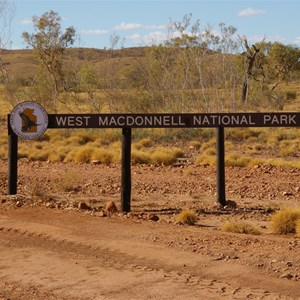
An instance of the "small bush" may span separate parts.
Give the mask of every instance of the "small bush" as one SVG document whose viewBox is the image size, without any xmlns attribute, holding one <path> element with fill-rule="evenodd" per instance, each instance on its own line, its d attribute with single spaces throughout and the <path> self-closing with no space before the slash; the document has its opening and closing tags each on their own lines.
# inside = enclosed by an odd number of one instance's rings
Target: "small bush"
<svg viewBox="0 0 300 300">
<path fill-rule="evenodd" d="M 133 149 L 131 153 L 131 158 L 133 163 L 144 164 L 146 164 L 150 162 L 150 154 L 147 152 L 135 149 Z"/>
<path fill-rule="evenodd" d="M 176 159 L 177 158 L 183 155 L 183 151 L 177 148 L 167 148 L 159 147 L 157 148 L 151 152 L 150 157 L 150 162 L 154 164 L 169 164 L 173 163 Z"/>
<path fill-rule="evenodd" d="M 233 153 L 228 155 L 225 158 L 225 162 L 226 166 L 230 166 L 245 167 L 248 165 L 251 160 L 251 158 L 243 156 L 241 156 L 238 154 Z"/>
<path fill-rule="evenodd" d="M 282 141 L 280 144 L 279 154 L 284 157 L 291 156 L 296 156 L 298 149 L 298 143 L 296 142 L 286 142 Z"/>
<path fill-rule="evenodd" d="M 135 143 L 133 143 L 132 147 L 138 150 L 139 150 L 144 147 L 148 147 L 152 145 L 152 140 L 149 138 L 144 138 Z"/>
<path fill-rule="evenodd" d="M 91 159 L 94 160 L 96 160 L 102 163 L 109 165 L 109 164 L 114 162 L 114 157 L 113 153 L 105 149 L 101 148 L 96 148 L 98 149 L 94 149 L 91 155 Z"/>
<path fill-rule="evenodd" d="M 88 143 L 96 141 L 95 140 L 95 136 L 94 138 L 91 134 L 87 133 L 81 133 L 77 135 L 77 141 L 79 145 L 84 145 Z"/>
<path fill-rule="evenodd" d="M 91 161 L 91 157 L 94 150 L 94 148 L 90 146 L 84 146 L 80 148 L 79 148 L 77 152 L 75 153 L 74 160 L 77 162 L 89 162 Z"/>
<path fill-rule="evenodd" d="M 193 225 L 197 222 L 198 218 L 197 214 L 193 211 L 189 210 L 183 210 L 177 217 L 177 222 L 184 224 Z"/>
<path fill-rule="evenodd" d="M 200 149 L 202 144 L 201 142 L 193 140 L 194 141 L 190 141 L 189 144 L 189 146 L 195 149 Z"/>
<path fill-rule="evenodd" d="M 297 236 L 300 236 L 300 218 L 296 223 L 296 232 Z"/>
<path fill-rule="evenodd" d="M 243 141 L 247 139 L 251 136 L 251 133 L 249 129 L 247 128 L 231 128 L 225 131 L 227 132 L 225 133 L 226 137 L 227 140 L 236 141 L 236 142 Z"/>
<path fill-rule="evenodd" d="M 47 161 L 48 159 L 49 152 L 45 150 L 40 149 L 40 150 L 36 148 L 37 149 L 31 149 L 31 151 L 30 151 L 28 156 L 29 160 L 36 161 Z"/>
<path fill-rule="evenodd" d="M 53 184 L 54 188 L 56 188 L 56 189 L 64 192 L 68 192 L 75 191 L 79 189 L 79 182 L 80 178 L 79 178 L 77 173 L 71 172 L 64 174 L 59 180 L 59 181 Z"/>
<path fill-rule="evenodd" d="M 228 221 L 224 223 L 221 229 L 224 231 L 229 232 L 244 234 L 260 235 L 261 233 L 259 229 L 252 225 L 248 223 L 241 221 Z"/>
<path fill-rule="evenodd" d="M 40 183 L 36 182 L 34 182 L 31 187 L 31 192 L 32 196 L 42 197 L 45 196 L 45 190 L 44 186 Z"/>
<path fill-rule="evenodd" d="M 287 92 L 286 90 L 286 99 L 289 100 L 293 100 L 297 98 L 297 91 L 292 90 L 288 90 Z"/>
<path fill-rule="evenodd" d="M 204 154 L 199 155 L 196 159 L 195 163 L 198 165 L 206 165 L 206 164 L 211 166 L 215 166 L 216 164 L 216 156 L 214 155 L 215 156 L 209 155 L 204 153 Z"/>
<path fill-rule="evenodd" d="M 274 233 L 283 234 L 295 233 L 296 231 L 296 225 L 298 221 L 299 223 L 300 217 L 300 208 L 286 208 L 278 211 L 273 215 L 271 219 L 270 226 L 272 230 Z"/>
</svg>

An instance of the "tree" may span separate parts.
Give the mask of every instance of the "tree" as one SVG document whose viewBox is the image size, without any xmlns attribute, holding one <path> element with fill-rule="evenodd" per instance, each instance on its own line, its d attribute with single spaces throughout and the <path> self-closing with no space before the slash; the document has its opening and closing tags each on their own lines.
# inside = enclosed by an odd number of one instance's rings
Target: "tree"
<svg viewBox="0 0 300 300">
<path fill-rule="evenodd" d="M 98 76 L 97 72 L 94 70 L 88 65 L 82 65 L 76 73 L 77 77 L 78 86 L 77 88 L 80 92 L 84 92 L 85 96 L 86 94 L 87 99 L 86 103 L 88 103 L 91 110 L 96 113 L 100 113 L 104 105 L 104 102 L 97 91 L 99 87 Z"/>
<path fill-rule="evenodd" d="M 244 104 L 247 100 L 249 85 L 249 80 L 253 75 L 253 70 L 257 54 L 259 53 L 260 49 L 253 45 L 250 47 L 246 38 L 244 37 L 242 38 L 241 38 L 245 51 L 244 50 L 243 54 L 245 58 L 246 64 L 244 79 L 244 80 L 242 88 L 242 95 L 241 99 Z"/>
<path fill-rule="evenodd" d="M 169 27 L 168 38 L 164 43 L 158 46 L 150 47 L 144 62 L 136 67 L 143 69 L 130 73 L 135 76 L 133 79 L 138 85 L 143 84 L 149 98 L 148 105 L 155 109 L 157 107 L 162 111 L 186 112 L 193 111 L 209 112 L 212 111 L 221 111 L 229 107 L 235 111 L 236 94 L 241 80 L 241 75 L 237 70 L 237 66 L 234 55 L 239 50 L 239 41 L 235 40 L 234 36 L 236 29 L 231 26 L 227 26 L 223 23 L 219 24 L 219 30 L 218 32 L 209 26 L 202 28 L 199 19 L 192 23 L 192 15 L 188 14 L 179 22 L 171 22 Z M 145 79 L 136 81 L 136 74 L 141 74 Z"/>
<path fill-rule="evenodd" d="M 266 42 L 265 39 L 262 41 L 253 45 L 249 46 L 247 39 L 244 37 L 240 39 L 243 41 L 244 52 L 242 54 L 243 59 L 244 81 L 242 87 L 242 103 L 247 101 L 251 81 L 252 88 L 251 89 L 252 99 L 248 99 L 253 101 L 253 95 L 256 94 L 256 97 L 265 98 L 276 109 L 282 109 L 284 98 L 282 94 L 275 91 L 279 84 L 286 80 L 291 76 L 292 72 L 297 70 L 300 65 L 300 51 L 298 47 L 289 45 L 285 45 L 278 42 Z M 261 99 L 260 102 L 262 104 Z"/>
<path fill-rule="evenodd" d="M 10 31 L 11 27 L 11 23 L 14 17 L 15 13 L 15 6 L 11 3 L 5 0 L 0 0 L 0 69 L 2 80 L 4 84 L 5 90 L 10 102 L 13 106 L 18 102 L 18 97 L 16 96 L 15 89 L 10 81 L 9 74 L 6 68 L 4 58 L 3 60 L 4 55 L 4 51 L 11 46 L 11 33 Z"/>
<path fill-rule="evenodd" d="M 41 16 L 35 16 L 32 18 L 34 26 L 35 33 L 31 34 L 27 32 L 23 32 L 22 36 L 27 45 L 35 50 L 42 72 L 46 72 L 50 76 L 52 93 L 52 98 L 54 110 L 57 111 L 57 106 L 59 99 L 59 94 L 64 88 L 63 56 L 65 49 L 72 45 L 75 40 L 75 29 L 72 27 L 68 27 L 63 31 L 61 28 L 61 19 L 57 13 L 51 10 L 51 11 L 45 13 Z"/>
<path fill-rule="evenodd" d="M 277 80 L 273 85 L 271 89 L 272 91 L 284 80 L 288 78 L 292 71 L 299 67 L 300 61 L 300 50 L 298 47 L 291 45 L 284 45 L 276 41 L 272 46 L 268 54 L 270 64 L 274 71 Z"/>
</svg>

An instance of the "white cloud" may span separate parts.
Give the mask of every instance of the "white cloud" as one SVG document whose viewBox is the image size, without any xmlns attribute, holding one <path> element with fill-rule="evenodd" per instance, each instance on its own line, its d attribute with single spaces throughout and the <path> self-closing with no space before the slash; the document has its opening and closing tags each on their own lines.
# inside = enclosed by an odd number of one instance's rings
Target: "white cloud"
<svg viewBox="0 0 300 300">
<path fill-rule="evenodd" d="M 287 38 L 284 37 L 279 35 L 268 35 L 270 36 L 262 35 L 254 35 L 250 36 L 247 36 L 248 41 L 252 42 L 250 43 L 255 43 L 262 42 L 264 39 L 267 42 L 277 42 L 284 43 L 288 41 Z M 300 38 L 299 41 L 300 43 Z"/>
<path fill-rule="evenodd" d="M 25 48 L 15 44 L 13 44 L 10 49 L 13 50 L 18 50 L 23 49 Z"/>
<path fill-rule="evenodd" d="M 300 36 L 298 37 L 296 37 L 293 42 L 295 43 L 299 43 L 300 45 Z"/>
<path fill-rule="evenodd" d="M 138 29 L 155 30 L 161 30 L 166 28 L 166 25 L 145 25 L 137 23 L 128 23 L 122 22 L 114 27 L 115 30 L 133 30 Z"/>
<path fill-rule="evenodd" d="M 80 30 L 79 33 L 83 35 L 103 35 L 108 33 L 108 31 L 103 29 L 87 29 L 83 30 Z"/>
<path fill-rule="evenodd" d="M 244 9 L 240 11 L 239 11 L 237 15 L 241 17 L 254 16 L 252 15 L 265 14 L 266 12 L 266 11 L 258 9 L 249 8 L 245 8 L 247 9 Z"/>
<path fill-rule="evenodd" d="M 127 30 L 140 29 L 144 26 L 142 24 L 132 23 L 126 23 L 122 22 L 121 24 L 115 26 L 114 29 L 117 30 Z"/>
<path fill-rule="evenodd" d="M 126 40 L 134 44 L 139 45 L 152 45 L 159 44 L 166 40 L 167 38 L 167 33 L 165 32 L 160 31 L 156 31 L 145 35 L 139 34 L 138 33 L 128 36 L 126 36 Z"/>
<path fill-rule="evenodd" d="M 130 36 L 126 36 L 126 40 L 133 43 L 134 44 L 140 45 L 143 44 L 143 36 L 140 34 L 136 34 L 138 33 L 131 35 Z"/>
<path fill-rule="evenodd" d="M 285 37 L 278 35 L 274 35 L 270 36 L 270 41 L 274 42 L 278 42 L 283 43 L 288 41 L 289 40 Z"/>
<path fill-rule="evenodd" d="M 21 20 L 20 19 L 19 24 L 24 25 L 32 25 L 33 24 L 32 19 L 26 18 Z"/>
</svg>

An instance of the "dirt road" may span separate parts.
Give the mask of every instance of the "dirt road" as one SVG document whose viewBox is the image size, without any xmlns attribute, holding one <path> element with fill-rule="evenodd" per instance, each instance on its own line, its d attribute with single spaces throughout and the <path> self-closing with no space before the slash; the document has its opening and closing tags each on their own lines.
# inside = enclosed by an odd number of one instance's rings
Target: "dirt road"
<svg viewBox="0 0 300 300">
<path fill-rule="evenodd" d="M 80 213 L 38 208 L 12 210 L 1 212 L 0 219 L 0 294 L 3 299 L 222 299 L 299 299 L 300 282 L 277 277 L 270 270 L 273 264 L 279 263 L 271 257 L 274 245 L 282 255 L 287 251 L 291 259 L 299 255 L 299 247 L 288 248 L 295 239 L 275 238 L 262 236 L 256 237 L 244 237 L 221 233 L 214 229 L 185 227 L 130 219 L 93 217 Z"/>
<path fill-rule="evenodd" d="M 98 209 L 78 209 L 78 201 L 90 199 L 89 205 L 95 203 L 95 198 L 101 198 L 100 207 L 105 200 L 118 199 L 118 186 L 114 180 L 119 178 L 119 169 L 115 167 L 85 165 L 20 162 L 19 196 L 6 196 L 5 163 L 0 163 L 1 186 L 0 217 L 0 299 L 10 300 L 35 299 L 117 299 L 271 299 L 300 299 L 300 238 L 293 236 L 280 236 L 270 233 L 267 225 L 271 215 L 270 202 L 265 203 L 266 207 L 260 206 L 265 195 L 279 195 L 279 202 L 298 203 L 299 171 L 261 167 L 248 170 L 228 170 L 231 192 L 238 196 L 238 209 L 227 211 L 215 211 L 203 199 L 213 203 L 213 169 L 201 167 L 177 168 L 159 167 L 154 171 L 153 167 L 133 167 L 133 175 L 135 182 L 133 201 L 133 213 L 127 216 L 120 214 L 105 218 Z M 263 235 L 255 236 L 220 232 L 220 225 L 229 218 L 245 219 L 261 227 Z M 83 178 L 72 192 L 53 190 L 58 186 L 49 184 L 64 173 L 79 170 Z M 199 220 L 195 226 L 177 225 L 174 220 L 178 207 L 198 207 Z M 146 220 L 148 212 L 157 214 L 161 220 L 157 222 Z M 43 188 L 43 194 L 38 195 L 35 183 L 41 188 L 44 180 L 50 188 Z M 255 179 L 248 176 L 250 172 L 257 174 Z M 274 181 L 268 180 L 266 176 L 271 176 Z M 99 177 L 99 170 L 105 175 Z M 247 192 L 248 197 L 240 196 Z M 39 179 L 34 182 L 33 176 Z"/>
</svg>

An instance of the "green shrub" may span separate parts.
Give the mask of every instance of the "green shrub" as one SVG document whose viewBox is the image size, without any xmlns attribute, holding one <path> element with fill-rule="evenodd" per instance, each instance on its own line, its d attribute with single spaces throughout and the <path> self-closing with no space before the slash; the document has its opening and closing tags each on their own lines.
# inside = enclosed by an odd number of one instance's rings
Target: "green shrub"
<svg viewBox="0 0 300 300">
<path fill-rule="evenodd" d="M 272 230 L 274 233 L 283 234 L 295 233 L 296 231 L 296 225 L 298 221 L 299 223 L 300 217 L 300 208 L 285 208 L 278 211 L 273 215 L 271 219 L 270 226 Z"/>
</svg>

